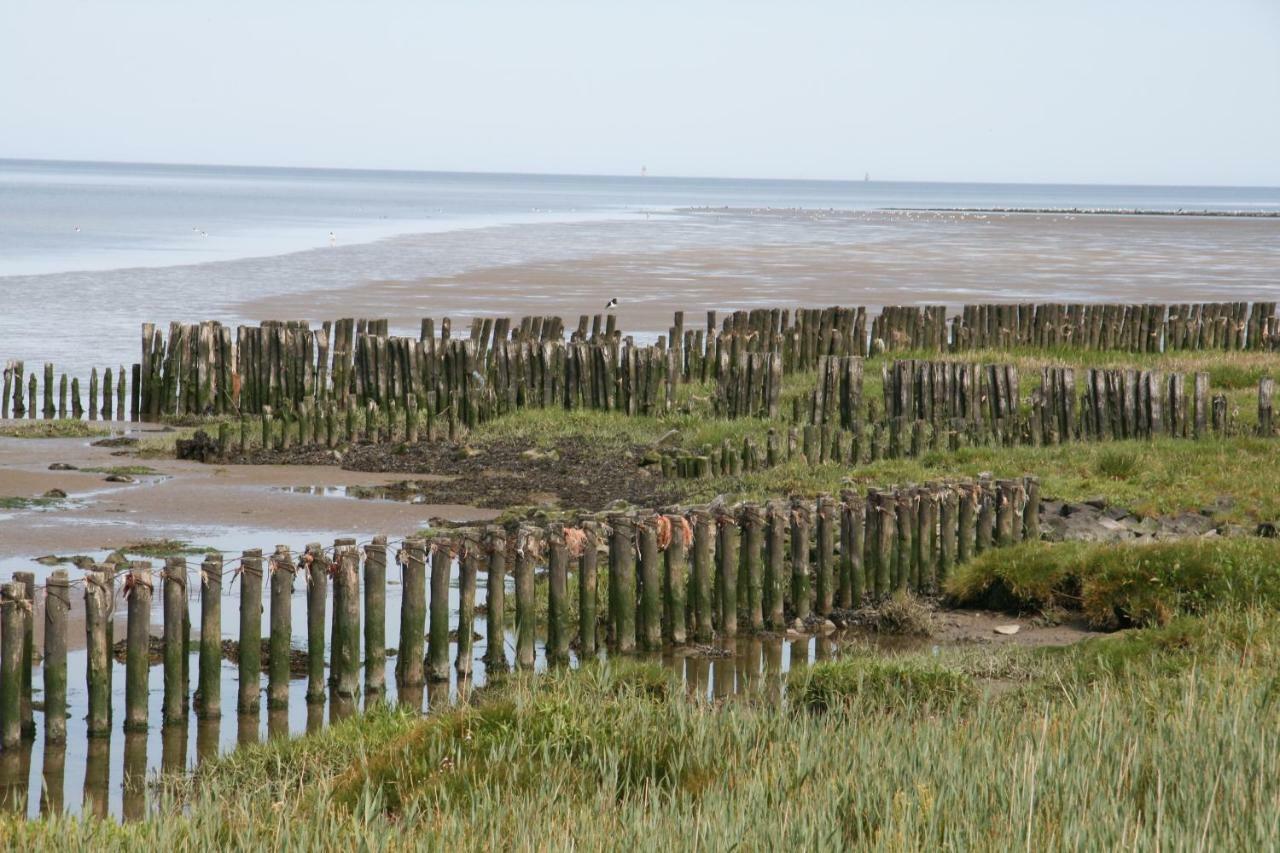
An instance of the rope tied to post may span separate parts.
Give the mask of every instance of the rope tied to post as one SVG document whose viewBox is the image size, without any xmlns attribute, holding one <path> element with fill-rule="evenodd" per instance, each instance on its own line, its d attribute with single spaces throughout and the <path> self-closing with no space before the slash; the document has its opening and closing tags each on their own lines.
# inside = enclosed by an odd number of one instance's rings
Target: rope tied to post
<svg viewBox="0 0 1280 853">
<path fill-rule="evenodd" d="M 581 557 L 586 550 L 587 544 L 587 534 L 585 530 L 579 527 L 566 527 L 563 532 L 566 546 L 571 556 L 576 558 Z"/>
<path fill-rule="evenodd" d="M 145 580 L 135 573 L 131 571 L 126 576 L 124 582 L 122 595 L 126 600 L 130 599 L 134 590 L 140 588 L 145 588 L 149 593 L 154 594 L 154 589 L 150 580 Z"/>
</svg>

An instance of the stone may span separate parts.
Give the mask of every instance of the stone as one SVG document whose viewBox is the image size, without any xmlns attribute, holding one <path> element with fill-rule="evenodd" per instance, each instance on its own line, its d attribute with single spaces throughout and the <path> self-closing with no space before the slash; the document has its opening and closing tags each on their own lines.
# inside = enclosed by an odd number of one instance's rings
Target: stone
<svg viewBox="0 0 1280 853">
<path fill-rule="evenodd" d="M 78 470 L 77 466 L 72 465 L 64 462 L 56 462 L 48 465 L 48 470 L 55 471 L 69 471 Z"/>
</svg>

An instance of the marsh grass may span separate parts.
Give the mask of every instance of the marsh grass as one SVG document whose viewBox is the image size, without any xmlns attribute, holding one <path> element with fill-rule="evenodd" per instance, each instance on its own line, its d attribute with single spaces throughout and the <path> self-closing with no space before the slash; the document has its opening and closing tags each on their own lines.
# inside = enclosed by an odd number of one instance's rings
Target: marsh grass
<svg viewBox="0 0 1280 853">
<path fill-rule="evenodd" d="M 63 438 L 80 438 L 99 437 L 111 434 L 110 430 L 93 423 L 76 419 L 52 419 L 48 420 L 13 421 L 0 423 L 0 437 L 36 439 Z"/>
</svg>

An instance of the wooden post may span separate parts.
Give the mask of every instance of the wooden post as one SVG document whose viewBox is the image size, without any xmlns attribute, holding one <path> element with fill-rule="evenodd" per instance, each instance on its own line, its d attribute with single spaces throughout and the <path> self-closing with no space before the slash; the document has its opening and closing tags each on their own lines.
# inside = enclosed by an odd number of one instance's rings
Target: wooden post
<svg viewBox="0 0 1280 853">
<path fill-rule="evenodd" d="M 686 626 L 687 550 L 692 543 L 692 531 L 684 517 L 677 514 L 670 514 L 665 517 L 670 530 L 670 540 L 664 552 L 664 580 L 665 616 L 664 623 L 666 639 L 675 645 L 683 645 L 686 640 Z"/>
<path fill-rule="evenodd" d="M 652 651 L 661 649 L 661 583 L 662 571 L 657 539 L 657 515 L 639 520 L 637 527 L 639 562 L 639 579 L 638 632 L 637 639 L 642 649 Z"/>
<path fill-rule="evenodd" d="M 188 712 L 187 696 L 188 686 L 186 675 L 187 641 L 186 628 L 188 623 L 187 604 L 187 570 L 185 557 L 168 557 L 163 572 L 164 644 L 164 697 L 162 721 L 163 725 L 181 724 L 187 720 Z"/>
<path fill-rule="evenodd" d="M 23 739 L 34 739 L 36 732 L 34 720 L 32 700 L 34 652 L 34 609 L 35 575 L 30 572 L 13 572 L 12 581 L 23 584 L 24 602 L 22 609 L 23 633 L 21 648 L 21 697 L 20 702 L 21 734 Z"/>
<path fill-rule="evenodd" d="M 694 541 L 693 548 L 693 575 L 691 587 L 695 597 L 694 616 L 694 629 L 695 639 L 702 642 L 709 641 L 713 635 L 712 609 L 713 570 L 712 555 L 714 536 L 714 521 L 709 514 L 703 511 L 695 511 L 693 518 Z"/>
<path fill-rule="evenodd" d="M 959 502 L 957 491 L 948 484 L 944 484 L 940 497 L 939 510 L 938 581 L 940 586 L 945 583 L 956 563 L 958 532 L 958 523 L 957 518 Z"/>
<path fill-rule="evenodd" d="M 861 498 L 854 492 L 846 492 L 842 495 L 841 514 L 841 581 L 839 585 L 838 605 L 845 609 L 861 607 L 866 589 L 864 558 L 865 510 Z"/>
<path fill-rule="evenodd" d="M 995 519 L 995 495 L 989 480 L 984 478 L 977 486 L 978 492 L 976 539 L 974 553 L 979 554 L 993 547 L 994 541 Z"/>
<path fill-rule="evenodd" d="M 831 613 L 835 596 L 834 580 L 835 540 L 835 527 L 838 521 L 835 501 L 829 496 L 818 497 L 817 506 L 816 535 L 817 540 L 816 595 L 816 614 L 824 617 Z"/>
<path fill-rule="evenodd" d="M 739 547 L 739 532 L 733 515 L 727 511 L 720 511 L 717 516 L 716 521 L 718 534 L 717 541 L 717 552 L 719 596 L 720 632 L 726 638 L 736 637 L 738 624 L 738 575 L 740 570 Z"/>
<path fill-rule="evenodd" d="M 25 586 L 22 582 L 12 581 L 0 586 L 0 750 L 15 750 L 21 741 L 21 668 L 24 622 Z"/>
<path fill-rule="evenodd" d="M 292 631 L 291 606 L 295 569 L 288 545 L 278 544 L 269 562 L 270 570 L 270 632 L 268 666 L 267 709 L 284 709 L 288 708 L 290 670 L 290 643 Z"/>
<path fill-rule="evenodd" d="M 1273 404 L 1275 384 L 1275 380 L 1269 377 L 1264 377 L 1259 380 L 1258 397 L 1258 435 L 1269 438 L 1274 432 Z"/>
<path fill-rule="evenodd" d="M 771 500 L 766 506 L 765 515 L 766 530 L 765 541 L 766 557 L 765 555 L 761 598 L 766 624 L 775 630 L 783 627 L 786 592 L 785 557 L 786 536 L 789 514 L 785 504 Z"/>
<path fill-rule="evenodd" d="M 896 547 L 894 563 L 894 591 L 899 592 L 910 591 L 914 558 L 916 520 L 915 515 L 915 503 L 910 487 L 897 490 L 895 497 L 896 529 Z"/>
<path fill-rule="evenodd" d="M 802 620 L 808 619 L 812 612 L 812 605 L 810 595 L 809 560 L 810 552 L 809 535 L 811 518 L 809 508 L 801 498 L 793 498 L 791 504 L 790 519 L 791 541 L 791 601 L 796 617 Z"/>
<path fill-rule="evenodd" d="M 516 665 L 518 669 L 531 670 L 535 664 L 535 642 L 536 612 L 534 566 L 536 545 L 531 539 L 536 535 L 531 529 L 522 527 L 517 530 L 514 554 L 514 572 L 516 603 Z"/>
<path fill-rule="evenodd" d="M 364 598 L 364 649 L 365 691 L 366 697 L 378 696 L 385 692 L 386 646 L 386 571 L 387 547 L 385 535 L 375 535 L 371 543 L 365 547 L 365 557 L 363 582 Z"/>
<path fill-rule="evenodd" d="M 745 588 L 748 623 L 751 630 L 757 632 L 764 629 L 764 568 L 763 559 L 765 519 L 760 507 L 748 503 L 740 510 L 741 546 L 741 561 L 742 569 L 739 574 L 740 591 Z"/>
<path fill-rule="evenodd" d="M 398 561 L 402 569 L 400 632 L 398 654 L 396 664 L 396 681 L 398 689 L 418 686 L 424 684 L 424 635 L 426 624 L 426 551 L 424 539 L 409 538 L 404 540 Z"/>
<path fill-rule="evenodd" d="M 145 731 L 148 725 L 149 628 L 152 591 L 150 562 L 136 561 L 131 563 L 125 589 L 128 607 L 126 658 L 126 703 L 124 723 L 124 731 Z"/>
<path fill-rule="evenodd" d="M 484 659 L 487 672 L 504 672 L 508 666 L 505 650 L 505 625 L 506 533 L 501 527 L 492 527 L 487 534 L 488 561 L 486 584 L 486 653 Z"/>
<path fill-rule="evenodd" d="M 563 665 L 569 662 L 569 645 L 567 611 L 568 601 L 568 547 L 563 524 L 557 522 L 550 525 L 547 532 L 548 558 L 548 598 L 546 652 L 548 663 L 552 665 Z"/>
<path fill-rule="evenodd" d="M 598 547 L 598 534 L 596 522 L 582 522 L 582 549 L 579 561 L 579 659 L 584 662 L 595 658 L 597 653 L 597 625 Z"/>
<path fill-rule="evenodd" d="M 972 558 L 976 548 L 976 523 L 980 494 L 978 487 L 970 482 L 957 486 L 958 495 L 956 563 L 961 564 Z"/>
<path fill-rule="evenodd" d="M 221 554 L 208 554 L 201 564 L 201 610 L 198 702 L 196 706 L 198 719 L 215 720 L 221 716 L 221 599 L 223 560 Z"/>
<path fill-rule="evenodd" d="M 473 639 L 476 580 L 483 553 L 481 542 L 472 530 L 463 532 L 462 548 L 459 558 L 459 611 L 455 665 L 455 670 L 460 680 L 465 680 L 471 677 L 473 669 Z"/>
<path fill-rule="evenodd" d="M 636 525 L 634 519 L 622 514 L 610 515 L 609 523 L 612 529 L 609 552 L 610 583 L 609 588 L 612 616 L 614 642 L 618 651 L 626 653 L 634 650 L 636 637 L 636 593 L 635 570 Z"/>
<path fill-rule="evenodd" d="M 259 711 L 261 675 L 261 638 L 263 563 L 262 550 L 250 549 L 242 552 L 239 572 L 241 587 L 239 626 L 239 648 L 237 710 L 239 714 L 255 714 Z"/>
<path fill-rule="evenodd" d="M 876 593 L 877 597 L 887 596 L 893 591 L 895 584 L 895 554 L 897 550 L 897 498 L 895 492 L 888 491 L 876 494 L 877 530 L 877 572 Z"/>
<path fill-rule="evenodd" d="M 359 580 L 359 557 L 354 540 L 347 539 L 335 548 L 335 559 L 337 570 L 334 576 L 334 607 L 336 626 L 331 642 L 333 651 L 330 670 L 336 696 L 346 698 L 354 697 L 359 689 L 359 679 L 361 638 Z"/>
<path fill-rule="evenodd" d="M 1039 541 L 1041 537 L 1040 532 L 1040 483 L 1037 477 L 1028 475 L 1023 478 L 1026 501 L 1023 511 L 1022 526 L 1023 524 L 1022 539 L 1029 541 Z"/>
<path fill-rule="evenodd" d="M 1000 547 L 1006 547 L 1014 544 L 1014 518 L 1016 503 L 1013 482 L 1006 480 L 1001 480 L 996 483 L 996 545 Z"/>
<path fill-rule="evenodd" d="M 426 675 L 429 682 L 447 682 L 450 676 L 449 647 L 449 583 L 454 553 L 454 541 L 444 537 L 438 537 L 432 540 L 432 551 L 428 609 L 429 615 L 429 632 L 426 665 Z"/>
<path fill-rule="evenodd" d="M 67 641 L 66 630 L 67 614 L 70 608 L 70 592 L 67 571 L 60 569 L 54 571 L 46 582 L 43 668 L 44 672 L 45 734 L 45 744 L 60 744 L 65 742 L 66 730 L 67 686 Z M 46 752 L 46 762 L 50 753 Z"/>
<path fill-rule="evenodd" d="M 329 569 L 331 564 L 325 553 L 321 543 L 313 542 L 306 545 L 303 561 L 306 568 L 307 596 L 308 676 L 306 700 L 310 704 L 324 703 L 326 682 L 325 675 L 325 617 Z"/>
</svg>

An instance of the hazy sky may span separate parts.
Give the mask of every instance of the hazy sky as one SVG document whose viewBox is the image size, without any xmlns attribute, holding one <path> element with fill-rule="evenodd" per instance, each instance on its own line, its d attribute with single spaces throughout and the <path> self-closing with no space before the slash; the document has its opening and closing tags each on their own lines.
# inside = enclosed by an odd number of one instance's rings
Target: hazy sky
<svg viewBox="0 0 1280 853">
<path fill-rule="evenodd" d="M 0 3 L 0 157 L 587 173 L 701 175 L 892 179 L 1280 185 L 1280 0 L 907 0 L 804 2 L 477 0 L 470 2 L 363 2 L 4 0 Z"/>
</svg>

